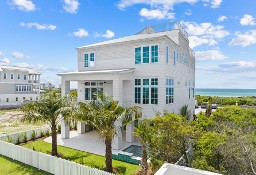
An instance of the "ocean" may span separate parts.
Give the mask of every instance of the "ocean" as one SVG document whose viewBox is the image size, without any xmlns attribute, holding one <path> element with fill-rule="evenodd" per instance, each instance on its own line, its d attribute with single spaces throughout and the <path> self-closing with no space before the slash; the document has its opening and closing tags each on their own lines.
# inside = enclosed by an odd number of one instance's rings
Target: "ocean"
<svg viewBox="0 0 256 175">
<path fill-rule="evenodd" d="M 256 89 L 210 89 L 196 88 L 195 91 L 195 95 L 210 96 L 216 96 L 231 97 L 235 97 L 252 96 L 256 96 Z"/>
</svg>

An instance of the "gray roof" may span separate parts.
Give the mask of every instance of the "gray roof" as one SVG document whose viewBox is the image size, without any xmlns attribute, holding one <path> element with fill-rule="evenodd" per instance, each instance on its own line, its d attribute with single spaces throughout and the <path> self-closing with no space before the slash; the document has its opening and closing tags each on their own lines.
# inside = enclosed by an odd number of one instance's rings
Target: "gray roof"
<svg viewBox="0 0 256 175">
<path fill-rule="evenodd" d="M 40 74 L 40 73 L 31 68 L 25 67 L 20 67 L 12 66 L 8 66 L 0 65 L 0 72 L 5 70 L 14 71 L 19 71 L 28 72 L 28 74 Z"/>
<path fill-rule="evenodd" d="M 152 38 L 166 36 L 168 37 L 168 33 L 172 31 L 166 31 L 164 32 L 151 33 L 147 34 L 139 33 L 135 35 L 124 37 L 116 39 L 106 41 L 93 44 L 80 47 L 79 47 L 76 49 L 83 48 L 84 48 L 96 46 L 104 45 L 116 43 L 129 41 L 145 39 L 150 38 Z"/>
</svg>

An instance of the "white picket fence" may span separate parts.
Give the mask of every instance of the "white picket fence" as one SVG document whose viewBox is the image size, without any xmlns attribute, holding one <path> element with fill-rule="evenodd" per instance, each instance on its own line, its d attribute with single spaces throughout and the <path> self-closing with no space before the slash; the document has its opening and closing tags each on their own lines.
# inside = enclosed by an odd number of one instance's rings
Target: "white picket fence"
<svg viewBox="0 0 256 175">
<path fill-rule="evenodd" d="M 78 164 L 70 161 L 55 157 L 42 153 L 38 152 L 19 146 L 9 143 L 2 141 L 0 141 L 0 155 L 2 155 L 18 161 L 34 167 L 47 172 L 57 175 L 113 175 L 113 174 L 93 168 Z"/>
</svg>

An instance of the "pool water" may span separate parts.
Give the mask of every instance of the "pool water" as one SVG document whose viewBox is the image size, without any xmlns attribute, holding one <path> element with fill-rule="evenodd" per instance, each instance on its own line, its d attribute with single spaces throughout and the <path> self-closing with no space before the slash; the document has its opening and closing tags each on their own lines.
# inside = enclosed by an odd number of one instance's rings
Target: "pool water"
<svg viewBox="0 0 256 175">
<path fill-rule="evenodd" d="M 142 156 L 142 147 L 137 145 L 132 145 L 123 150 L 123 152 L 133 153 L 133 156 L 140 157 Z"/>
</svg>

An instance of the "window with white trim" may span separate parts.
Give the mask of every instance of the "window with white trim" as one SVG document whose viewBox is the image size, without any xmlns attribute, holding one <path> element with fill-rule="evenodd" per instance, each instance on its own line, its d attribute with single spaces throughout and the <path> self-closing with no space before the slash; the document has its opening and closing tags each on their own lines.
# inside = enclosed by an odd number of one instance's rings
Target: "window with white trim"
<svg viewBox="0 0 256 175">
<path fill-rule="evenodd" d="M 10 74 L 10 78 L 13 79 L 14 78 L 14 74 Z"/>
<path fill-rule="evenodd" d="M 16 85 L 16 92 L 31 92 L 32 90 L 32 85 Z"/>
<path fill-rule="evenodd" d="M 7 79 L 7 73 L 4 73 L 4 79 Z"/>
<path fill-rule="evenodd" d="M 158 62 L 158 57 L 159 53 L 158 49 L 159 51 L 158 45 L 153 45 L 149 46 L 137 47 L 135 49 L 135 64 L 148 63 L 153 63 Z"/>
<path fill-rule="evenodd" d="M 96 94 L 100 92 L 103 92 L 103 86 L 104 82 L 85 82 L 85 100 L 95 100 L 97 99 Z"/>
<path fill-rule="evenodd" d="M 94 67 L 95 65 L 95 54 L 93 53 L 85 53 L 84 56 L 84 67 Z"/>
<path fill-rule="evenodd" d="M 144 79 L 135 79 L 135 103 L 138 104 L 158 104 L 158 78 L 148 78 Z"/>
<path fill-rule="evenodd" d="M 20 79 L 20 74 L 18 74 L 17 77 L 17 79 Z"/>
<path fill-rule="evenodd" d="M 167 78 L 166 81 L 166 104 L 169 104 L 174 103 L 174 79 L 170 78 Z"/>
</svg>

